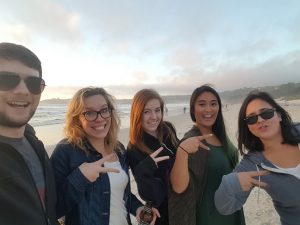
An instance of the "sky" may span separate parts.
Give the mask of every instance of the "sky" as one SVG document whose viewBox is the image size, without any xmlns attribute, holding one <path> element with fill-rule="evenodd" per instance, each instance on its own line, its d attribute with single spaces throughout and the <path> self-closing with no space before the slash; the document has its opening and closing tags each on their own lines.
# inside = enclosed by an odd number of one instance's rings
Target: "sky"
<svg viewBox="0 0 300 225">
<path fill-rule="evenodd" d="M 78 89 L 88 86 L 104 87 L 108 92 L 118 98 L 130 98 L 141 88 L 154 88 L 162 95 L 191 94 L 194 89 L 203 84 L 210 83 L 219 91 L 231 90 L 246 87 L 257 87 L 269 85 L 277 85 L 290 82 L 300 82 L 300 0 L 294 0 L 146 0 L 0 0 L 0 41 L 22 44 L 36 53 L 42 62 L 43 76 L 47 85 L 41 99 L 56 98 L 70 98 Z"/>
</svg>

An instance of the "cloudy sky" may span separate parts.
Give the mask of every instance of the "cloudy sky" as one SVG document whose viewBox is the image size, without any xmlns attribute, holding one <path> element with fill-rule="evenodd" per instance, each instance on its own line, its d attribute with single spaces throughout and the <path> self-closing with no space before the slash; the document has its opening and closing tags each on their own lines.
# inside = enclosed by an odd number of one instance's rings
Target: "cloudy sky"
<svg viewBox="0 0 300 225">
<path fill-rule="evenodd" d="M 220 91 L 240 88 L 280 84 L 290 82 L 300 82 L 300 0 L 294 0 L 139 0 L 0 0 L 0 41 L 13 42 L 25 45 L 36 53 L 42 61 L 44 77 L 48 86 L 43 94 L 43 98 L 70 98 L 78 88 L 91 85 L 103 87 L 118 98 L 130 98 L 138 90 L 145 87 L 155 88 L 163 95 L 172 94 L 190 94 L 195 87 L 205 83 L 211 83 Z"/>
</svg>

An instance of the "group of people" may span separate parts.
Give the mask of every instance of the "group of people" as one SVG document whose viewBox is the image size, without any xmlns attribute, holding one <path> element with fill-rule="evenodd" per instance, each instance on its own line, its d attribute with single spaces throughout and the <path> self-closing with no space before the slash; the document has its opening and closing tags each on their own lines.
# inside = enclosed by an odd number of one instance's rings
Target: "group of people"
<svg viewBox="0 0 300 225">
<path fill-rule="evenodd" d="M 300 188 L 300 126 L 292 122 L 289 115 L 268 93 L 259 91 L 249 93 L 241 106 L 238 119 L 238 148 L 233 145 L 227 134 L 223 116 L 221 99 L 218 93 L 210 85 L 204 85 L 195 89 L 191 96 L 189 112 L 194 125 L 181 140 L 178 139 L 174 125 L 164 120 L 165 105 L 161 97 L 154 89 L 143 89 L 137 92 L 132 101 L 130 118 L 129 143 L 118 142 L 118 134 L 120 123 L 114 99 L 104 88 L 90 87 L 79 89 L 70 101 L 66 114 L 65 129 L 65 138 L 58 143 L 49 159 L 42 142 L 35 136 L 34 130 L 28 123 L 34 114 L 45 86 L 42 76 L 41 62 L 33 52 L 24 46 L 8 43 L 0 43 L 0 212 L 0 224 L 13 225 L 58 225 L 58 218 L 64 217 L 66 225 L 131 225 L 130 214 L 135 215 L 139 222 L 144 204 L 131 192 L 129 170 L 130 168 L 136 181 L 139 197 L 146 202 L 151 202 L 153 217 L 150 225 L 245 225 L 244 215 L 242 207 L 254 187 L 263 188 L 271 197 L 283 225 L 297 225 L 300 220 L 300 197 L 297 193 Z M 238 149 L 243 159 L 239 162 Z"/>
</svg>

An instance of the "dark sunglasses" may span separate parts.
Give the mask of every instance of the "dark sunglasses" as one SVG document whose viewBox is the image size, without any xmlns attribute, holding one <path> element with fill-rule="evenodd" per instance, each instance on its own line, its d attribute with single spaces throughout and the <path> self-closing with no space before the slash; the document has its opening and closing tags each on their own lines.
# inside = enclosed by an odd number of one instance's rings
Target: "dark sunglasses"
<svg viewBox="0 0 300 225">
<path fill-rule="evenodd" d="M 252 125 L 256 123 L 258 121 L 258 117 L 259 115 L 262 119 L 266 120 L 270 119 L 274 116 L 276 109 L 274 108 L 272 109 L 266 109 L 262 112 L 259 114 L 247 117 L 244 119 L 245 121 L 248 125 Z"/>
<path fill-rule="evenodd" d="M 2 91 L 6 91 L 11 90 L 17 87 L 21 81 L 23 79 L 26 85 L 26 86 L 31 93 L 35 95 L 41 94 L 45 87 L 45 82 L 42 78 L 34 76 L 29 76 L 24 79 L 20 77 L 21 76 L 17 74 L 12 72 L 0 72 L 0 90 Z"/>
</svg>

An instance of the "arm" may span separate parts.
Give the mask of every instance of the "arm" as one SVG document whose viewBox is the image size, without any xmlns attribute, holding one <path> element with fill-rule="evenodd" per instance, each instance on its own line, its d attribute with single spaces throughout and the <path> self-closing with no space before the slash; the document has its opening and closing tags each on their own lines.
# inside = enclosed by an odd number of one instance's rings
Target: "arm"
<svg viewBox="0 0 300 225">
<path fill-rule="evenodd" d="M 59 218 L 67 214 L 74 206 L 78 204 L 83 196 L 86 189 L 90 183 L 87 178 L 83 175 L 78 167 L 74 169 L 70 168 L 70 162 L 69 155 L 66 148 L 69 148 L 70 146 L 62 144 L 58 144 L 55 149 L 50 159 L 53 167 L 55 177 L 57 194 L 57 204 L 56 209 L 58 218 Z"/>
<path fill-rule="evenodd" d="M 137 210 L 138 208 L 143 206 L 143 205 L 139 200 L 134 194 L 130 192 L 131 203 L 130 208 L 130 213 L 135 216 L 137 215 L 136 212 L 137 214 Z"/>
<path fill-rule="evenodd" d="M 182 141 L 179 145 L 177 149 L 176 157 L 175 162 L 171 171 L 170 178 L 171 184 L 173 189 L 176 193 L 180 193 L 184 192 L 187 188 L 189 184 L 189 167 L 188 169 L 189 162 L 188 164 L 190 154 L 194 154 L 198 151 L 207 151 L 209 148 L 202 143 L 201 141 L 206 138 L 211 137 L 211 135 L 205 135 L 203 136 L 196 136 L 188 138 Z M 204 165 L 199 162 L 199 170 L 200 170 L 204 169 Z M 202 155 L 203 152 L 199 154 Z"/>
<path fill-rule="evenodd" d="M 257 180 L 256 177 L 263 176 L 269 174 L 265 171 L 257 171 L 254 163 L 249 160 L 249 157 L 246 156 L 237 166 L 234 171 L 235 172 L 223 176 L 222 181 L 218 189 L 215 193 L 215 205 L 218 211 L 222 214 L 226 215 L 231 214 L 238 210 L 242 208 L 254 186 L 266 187 L 266 183 Z"/>
<path fill-rule="evenodd" d="M 167 196 L 167 190 L 166 185 L 163 180 L 155 176 L 155 171 L 157 170 L 157 166 L 154 160 L 150 156 L 146 156 L 144 159 L 140 159 L 139 155 L 140 153 L 133 150 L 129 150 L 129 156 L 130 166 L 132 170 L 133 175 L 137 184 L 139 194 L 143 200 L 151 200 L 155 207 L 159 206 Z"/>
<path fill-rule="evenodd" d="M 215 205 L 220 214 L 227 215 L 234 213 L 236 211 L 241 209 L 243 205 L 246 201 L 251 191 L 245 192 L 244 193 L 239 182 L 238 175 L 234 172 L 223 176 L 222 181 L 218 189 L 215 193 Z"/>
<path fill-rule="evenodd" d="M 189 183 L 189 179 L 188 162 L 188 153 L 187 153 L 182 149 L 179 147 L 178 146 L 176 154 L 176 158 L 172 169 L 170 175 L 170 180 L 172 187 L 172 188 L 176 193 L 180 193 L 184 192 L 187 188 Z"/>
</svg>

